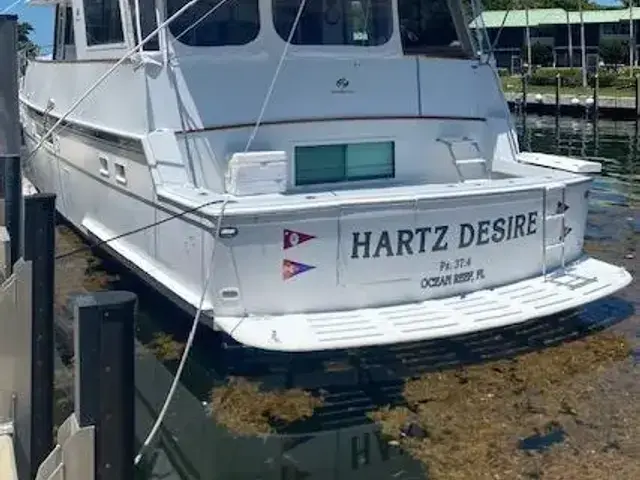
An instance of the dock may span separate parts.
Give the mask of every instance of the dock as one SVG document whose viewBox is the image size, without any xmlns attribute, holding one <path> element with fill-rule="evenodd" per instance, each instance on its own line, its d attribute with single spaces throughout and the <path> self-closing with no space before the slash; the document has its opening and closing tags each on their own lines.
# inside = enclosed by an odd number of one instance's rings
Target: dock
<svg viewBox="0 0 640 480">
<path fill-rule="evenodd" d="M 75 344 L 73 374 L 74 378 L 74 410 L 59 427 L 54 439 L 54 367 L 56 360 L 54 324 L 56 194 L 38 191 L 22 174 L 22 149 L 18 103 L 17 15 L 0 15 L 0 119 L 0 330 L 0 479 L 5 480 L 132 480 L 134 476 L 134 315 L 137 298 L 132 292 L 110 291 L 81 295 L 74 301 L 73 335 Z"/>
<path fill-rule="evenodd" d="M 549 114 L 559 114 L 573 116 L 579 116 L 592 115 L 595 110 L 595 101 L 593 95 L 571 95 L 563 94 L 557 99 L 555 94 L 527 92 L 526 97 L 526 112 Z M 599 97 L 597 107 L 600 116 L 615 119 L 637 119 L 636 100 L 630 97 Z M 520 92 L 504 92 L 505 98 L 512 110 L 522 110 L 525 96 Z"/>
<path fill-rule="evenodd" d="M 523 112 L 575 116 L 605 117 L 615 119 L 627 119 L 636 120 L 640 119 L 640 77 L 635 76 L 635 95 L 623 96 L 612 96 L 602 95 L 599 85 L 598 74 L 593 75 L 593 86 L 589 91 L 578 93 L 568 93 L 563 89 L 561 75 L 557 75 L 553 92 L 540 92 L 532 91 L 537 87 L 529 85 L 529 78 L 527 74 L 522 74 L 519 79 L 520 86 L 515 88 L 513 84 L 504 85 L 504 97 L 512 110 Z"/>
</svg>

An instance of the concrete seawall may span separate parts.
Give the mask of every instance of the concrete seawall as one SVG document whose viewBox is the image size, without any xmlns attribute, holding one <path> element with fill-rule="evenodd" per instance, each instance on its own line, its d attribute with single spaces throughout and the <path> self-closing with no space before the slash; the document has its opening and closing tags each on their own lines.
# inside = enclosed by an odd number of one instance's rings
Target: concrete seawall
<svg viewBox="0 0 640 480">
<path fill-rule="evenodd" d="M 629 97 L 613 97 L 599 96 L 598 103 L 599 116 L 603 117 L 633 119 L 638 118 L 636 111 L 636 103 L 635 98 Z M 593 109 L 593 95 L 578 95 L 560 94 L 559 110 L 561 114 L 583 116 L 587 109 L 590 113 Z M 556 97 L 554 93 L 547 93 L 527 92 L 526 105 L 527 111 L 542 113 L 556 113 L 558 109 L 556 102 Z M 516 108 L 521 106 L 523 102 L 523 92 L 504 92 L 505 97 L 511 108 Z"/>
</svg>

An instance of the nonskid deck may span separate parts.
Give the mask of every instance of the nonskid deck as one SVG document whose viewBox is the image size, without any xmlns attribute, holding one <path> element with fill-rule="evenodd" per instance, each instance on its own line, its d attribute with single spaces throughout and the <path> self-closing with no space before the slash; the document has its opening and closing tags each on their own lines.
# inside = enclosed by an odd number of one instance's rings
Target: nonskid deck
<svg viewBox="0 0 640 480">
<path fill-rule="evenodd" d="M 486 289 L 463 295 L 402 305 L 310 314 L 296 314 L 275 316 L 215 317 L 216 324 L 240 343 L 259 348 L 284 351 L 308 351 L 360 347 L 416 341 L 456 335 L 504 326 L 554 314 L 601 299 L 628 285 L 633 278 L 626 270 L 589 257 L 584 257 L 547 275 L 521 281 L 493 289 Z"/>
</svg>

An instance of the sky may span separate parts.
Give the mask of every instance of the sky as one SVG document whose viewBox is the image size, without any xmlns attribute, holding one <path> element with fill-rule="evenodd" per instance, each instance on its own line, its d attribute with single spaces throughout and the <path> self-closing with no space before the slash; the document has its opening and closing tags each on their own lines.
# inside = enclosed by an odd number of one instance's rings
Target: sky
<svg viewBox="0 0 640 480">
<path fill-rule="evenodd" d="M 32 40 L 37 44 L 41 46 L 50 46 L 53 42 L 53 7 L 43 6 L 28 6 L 24 1 L 5 13 L 13 13 L 19 15 L 19 20 L 28 22 L 34 27 L 34 31 L 32 35 Z M 0 0 L 0 12 L 15 2 L 15 0 Z M 619 3 L 617 0 L 600 0 L 598 3 L 605 5 L 611 5 Z M 45 47 L 44 51 L 49 51 Z"/>
</svg>

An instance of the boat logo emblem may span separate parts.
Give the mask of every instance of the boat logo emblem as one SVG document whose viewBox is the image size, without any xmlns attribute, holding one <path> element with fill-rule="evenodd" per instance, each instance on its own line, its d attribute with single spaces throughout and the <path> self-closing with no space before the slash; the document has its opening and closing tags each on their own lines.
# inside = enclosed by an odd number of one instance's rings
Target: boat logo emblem
<svg viewBox="0 0 640 480">
<path fill-rule="evenodd" d="M 343 77 L 340 77 L 336 82 L 336 87 L 343 90 L 347 88 L 349 85 L 349 80 Z"/>
<path fill-rule="evenodd" d="M 284 259 L 282 265 L 282 274 L 283 280 L 287 280 L 300 274 L 316 268 L 315 266 L 305 264 L 286 259 Z"/>
<path fill-rule="evenodd" d="M 353 90 L 348 88 L 350 85 L 350 83 L 348 79 L 344 77 L 342 77 L 335 81 L 335 88 L 330 91 L 335 94 L 346 94 L 353 93 Z"/>
<path fill-rule="evenodd" d="M 291 248 L 315 238 L 317 238 L 313 235 L 291 230 L 284 229 L 283 234 L 283 249 Z"/>
</svg>

